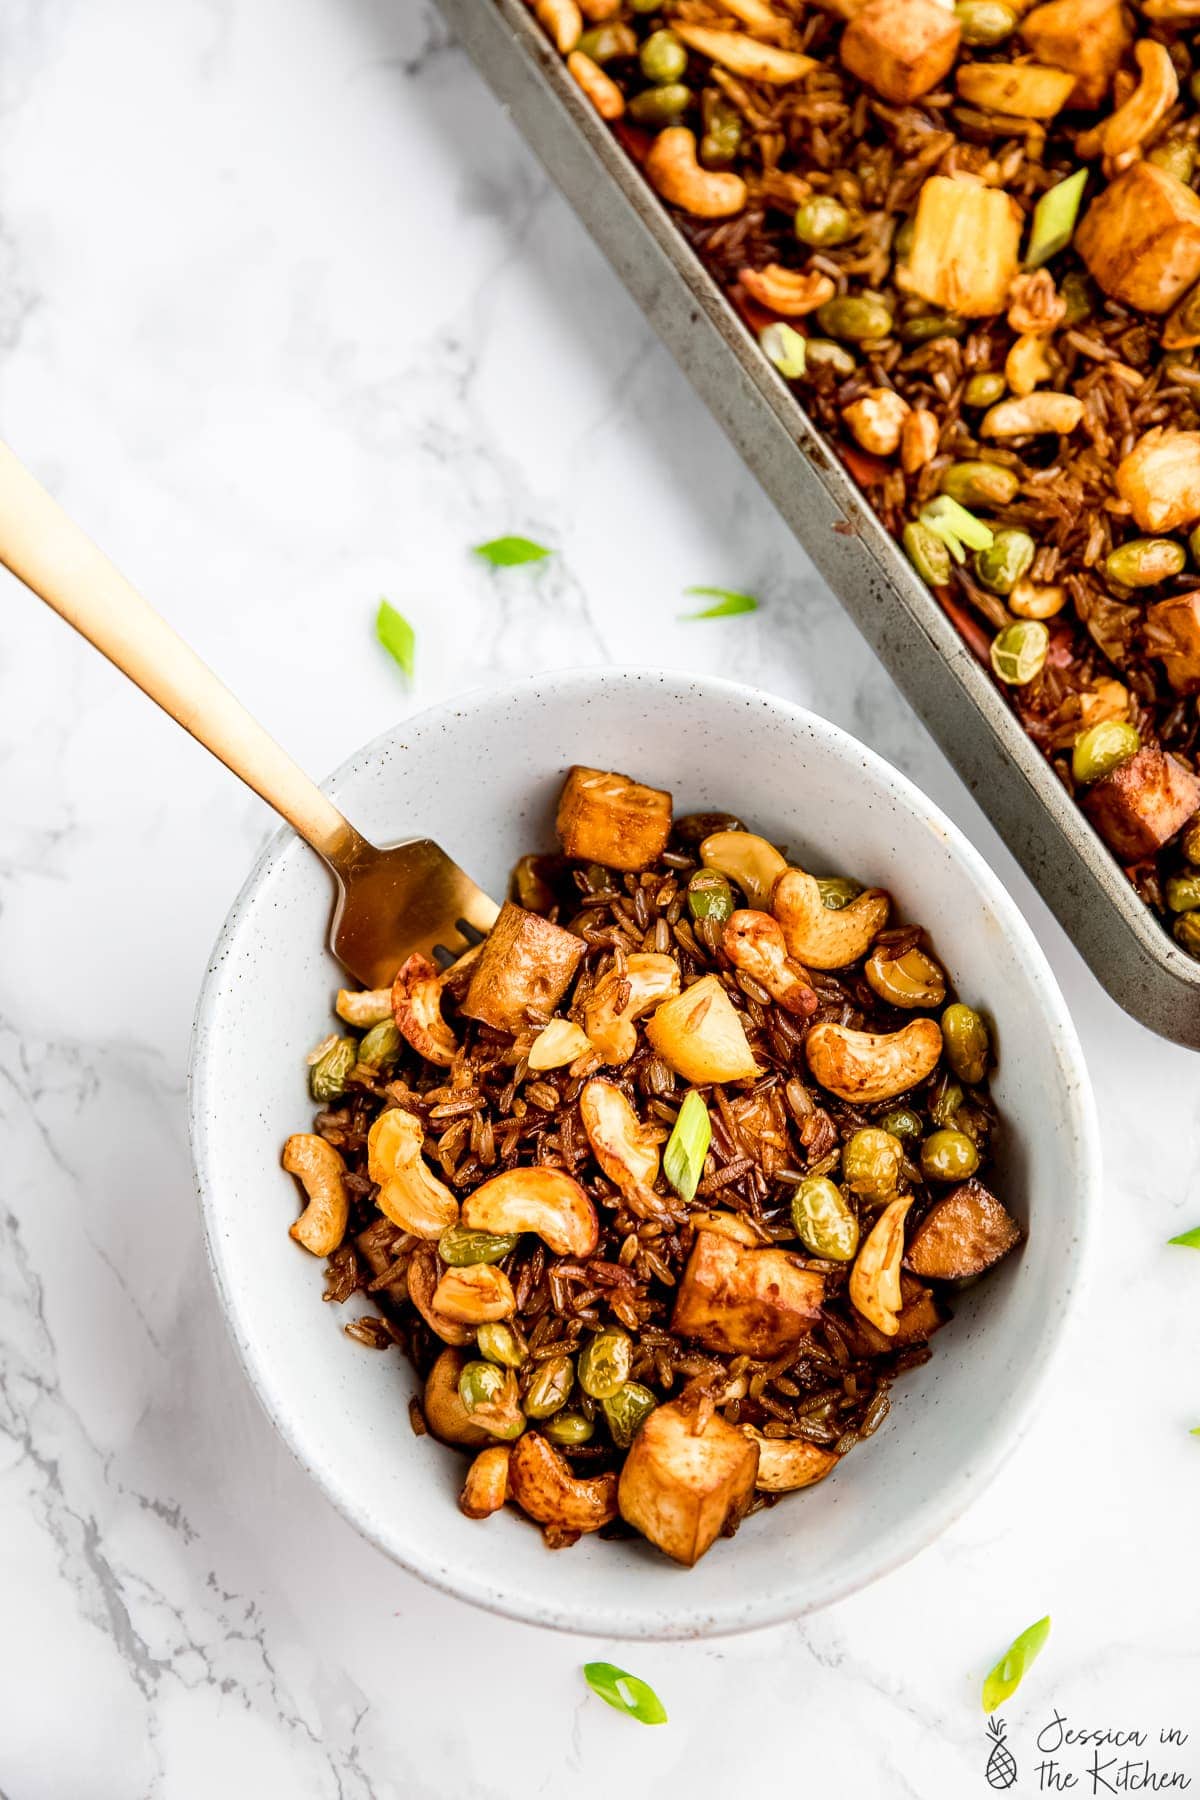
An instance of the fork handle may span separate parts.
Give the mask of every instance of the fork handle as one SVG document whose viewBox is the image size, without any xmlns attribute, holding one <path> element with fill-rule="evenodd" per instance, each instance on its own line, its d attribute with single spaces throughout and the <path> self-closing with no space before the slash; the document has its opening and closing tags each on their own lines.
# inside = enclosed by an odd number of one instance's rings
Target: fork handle
<svg viewBox="0 0 1200 1800">
<path fill-rule="evenodd" d="M 362 842 L 354 828 L 203 662 L 144 599 L 4 445 L 0 443 L 0 561 L 194 737 L 288 821 L 335 869 L 344 865 Z"/>
</svg>

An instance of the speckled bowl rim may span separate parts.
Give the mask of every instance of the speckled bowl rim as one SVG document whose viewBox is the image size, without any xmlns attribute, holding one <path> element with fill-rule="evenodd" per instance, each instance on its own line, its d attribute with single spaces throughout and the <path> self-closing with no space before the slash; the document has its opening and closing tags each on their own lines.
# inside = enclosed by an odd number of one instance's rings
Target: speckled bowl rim
<svg viewBox="0 0 1200 1800">
<path fill-rule="evenodd" d="M 950 1477 L 907 1532 L 879 1548 L 867 1567 L 827 1577 L 817 1593 L 767 1592 L 718 1613 L 682 1605 L 673 1619 L 641 1617 L 636 1606 L 620 1605 L 598 1613 L 553 1606 L 455 1572 L 438 1557 L 435 1547 L 412 1546 L 406 1555 L 384 1537 L 336 1471 L 309 1460 L 295 1437 L 286 1408 L 273 1389 L 271 1364 L 259 1359 L 252 1328 L 233 1297 L 216 1220 L 207 1141 L 212 1122 L 205 1105 L 207 1060 L 216 1035 L 209 1030 L 222 963 L 272 866 L 296 835 L 288 825 L 273 834 L 254 863 L 220 930 L 198 998 L 187 1071 L 189 1134 L 208 1262 L 235 1350 L 258 1401 L 295 1459 L 349 1524 L 391 1560 L 438 1590 L 504 1617 L 566 1632 L 655 1641 L 720 1637 L 769 1627 L 820 1610 L 870 1586 L 933 1544 L 985 1490 L 1025 1436 L 1057 1367 L 1092 1264 L 1102 1172 L 1097 1108 L 1082 1048 L 1055 976 L 1031 927 L 998 877 L 958 827 L 907 777 L 854 736 L 803 707 L 740 682 L 652 667 L 602 666 L 549 671 L 471 690 L 422 710 L 380 733 L 343 762 L 321 787 L 336 800 L 341 784 L 378 756 L 396 734 L 450 722 L 477 703 L 572 687 L 595 698 L 614 685 L 669 683 L 759 706 L 824 740 L 837 755 L 870 770 L 900 806 L 936 827 L 1027 960 L 1063 1081 L 1063 1096 L 1077 1159 L 1070 1267 L 1063 1269 L 1063 1304 L 1047 1321 L 1037 1361 L 1029 1366 L 1022 1392 L 998 1415 L 989 1449 Z"/>
</svg>

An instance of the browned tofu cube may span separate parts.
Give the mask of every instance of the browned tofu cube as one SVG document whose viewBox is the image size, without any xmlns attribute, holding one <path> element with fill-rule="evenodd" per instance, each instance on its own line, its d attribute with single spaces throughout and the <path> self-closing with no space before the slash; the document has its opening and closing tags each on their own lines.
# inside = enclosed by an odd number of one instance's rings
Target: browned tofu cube
<svg viewBox="0 0 1200 1800">
<path fill-rule="evenodd" d="M 873 1356 L 889 1354 L 914 1344 L 926 1342 L 946 1321 L 948 1316 L 928 1288 L 902 1270 L 901 1277 L 902 1308 L 897 1317 L 897 1332 L 890 1338 L 856 1312 L 849 1320 L 838 1319 L 838 1328 L 856 1354 Z"/>
<path fill-rule="evenodd" d="M 1153 314 L 1166 313 L 1200 277 L 1200 198 L 1173 174 L 1151 162 L 1141 159 L 1110 183 L 1089 206 L 1075 234 L 1075 246 L 1103 292 L 1128 305 Z"/>
<path fill-rule="evenodd" d="M 1116 486 L 1142 530 L 1156 533 L 1190 525 L 1200 518 L 1200 432 L 1155 427 L 1144 433 L 1130 452 L 1120 461 L 1115 474 Z"/>
<path fill-rule="evenodd" d="M 1075 84 L 1066 100 L 1069 109 L 1095 108 L 1101 103 L 1133 38 L 1121 0 L 1050 0 L 1029 12 L 1018 27 L 1022 37 L 1038 60 L 1070 72 L 1075 76 Z"/>
<path fill-rule="evenodd" d="M 944 176 L 931 176 L 922 184 L 915 220 L 912 246 L 906 263 L 897 270 L 897 284 L 933 304 L 963 317 L 984 317 L 1005 311 L 1011 283 L 1018 271 L 1022 216 L 1018 203 L 1003 191 Z"/>
<path fill-rule="evenodd" d="M 637 871 L 651 866 L 666 847 L 672 824 L 672 801 L 670 793 L 637 783 L 625 775 L 575 765 L 570 771 L 558 805 L 556 830 L 566 856 L 625 871 Z"/>
<path fill-rule="evenodd" d="M 960 26 L 953 12 L 931 0 L 871 0 L 855 15 L 843 33 L 840 54 L 846 68 L 880 96 L 897 104 L 908 103 L 935 88 L 952 67 L 960 43 Z"/>
<path fill-rule="evenodd" d="M 551 1015 L 572 981 L 585 947 L 581 939 L 534 913 L 506 901 L 480 952 L 462 1010 L 467 1016 L 515 1034 L 529 1023 L 529 1012 Z"/>
<path fill-rule="evenodd" d="M 927 1279 L 950 1281 L 979 1276 L 1000 1261 L 1020 1241 L 1021 1229 L 996 1196 L 982 1183 L 972 1177 L 932 1206 L 912 1233 L 905 1260 L 910 1271 Z"/>
<path fill-rule="evenodd" d="M 1200 807 L 1200 781 L 1180 761 L 1155 746 L 1144 746 L 1129 760 L 1092 785 L 1081 802 L 1092 823 L 1123 864 L 1134 864 L 1152 856 L 1176 835 Z"/>
<path fill-rule="evenodd" d="M 821 1273 L 804 1268 L 796 1257 L 780 1249 L 750 1249 L 715 1231 L 699 1230 L 680 1286 L 672 1321 L 672 1330 L 718 1352 L 772 1358 L 794 1349 L 809 1335 L 819 1316 L 825 1285 Z"/>
<path fill-rule="evenodd" d="M 1146 610 L 1143 635 L 1146 653 L 1161 660 L 1169 684 L 1180 694 L 1200 693 L 1200 590 L 1192 590 L 1151 605 Z"/>
<path fill-rule="evenodd" d="M 728 1525 L 737 1521 L 753 1494 L 759 1459 L 758 1445 L 714 1412 L 701 1433 L 695 1434 L 693 1412 L 672 1401 L 657 1407 L 643 1422 L 621 1470 L 617 1503 L 622 1517 L 667 1555 L 690 1568 Z"/>
</svg>

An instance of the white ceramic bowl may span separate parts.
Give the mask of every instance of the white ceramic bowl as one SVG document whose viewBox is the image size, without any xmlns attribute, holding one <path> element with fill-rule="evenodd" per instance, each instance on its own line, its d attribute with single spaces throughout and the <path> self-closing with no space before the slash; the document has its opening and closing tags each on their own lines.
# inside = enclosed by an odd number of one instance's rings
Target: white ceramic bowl
<svg viewBox="0 0 1200 1800">
<path fill-rule="evenodd" d="M 584 1540 L 568 1551 L 547 1552 L 537 1531 L 507 1512 L 484 1523 L 467 1521 L 455 1507 L 462 1460 L 408 1425 L 411 1372 L 400 1356 L 366 1352 L 342 1334 L 349 1310 L 321 1304 L 324 1267 L 287 1239 L 297 1196 L 278 1159 L 286 1135 L 309 1124 L 304 1055 L 327 1032 L 338 969 L 324 947 L 331 892 L 325 870 L 290 830 L 273 838 L 234 904 L 213 955 L 197 1012 L 191 1076 L 192 1139 L 212 1269 L 249 1380 L 292 1451 L 351 1524 L 403 1566 L 457 1596 L 527 1621 L 606 1636 L 688 1637 L 767 1625 L 856 1591 L 929 1544 L 984 1486 L 1019 1437 L 1043 1388 L 1080 1280 L 1085 1234 L 1099 1191 L 1095 1111 L 1076 1035 L 1040 948 L 1006 891 L 956 828 L 904 778 L 843 732 L 794 706 L 739 685 L 653 672 L 591 670 L 540 677 L 443 705 L 388 732 L 354 756 L 329 783 L 330 794 L 378 841 L 430 834 L 497 896 L 518 853 L 551 844 L 554 798 L 571 762 L 621 769 L 673 792 L 677 810 L 731 809 L 817 871 L 843 872 L 890 889 L 902 916 L 923 923 L 963 997 L 984 1004 L 995 1021 L 1000 1060 L 992 1089 L 1007 1126 L 998 1186 L 1029 1232 L 1022 1250 L 962 1297 L 928 1364 L 899 1382 L 885 1427 L 820 1486 L 754 1517 L 686 1572 L 640 1542 Z"/>
</svg>

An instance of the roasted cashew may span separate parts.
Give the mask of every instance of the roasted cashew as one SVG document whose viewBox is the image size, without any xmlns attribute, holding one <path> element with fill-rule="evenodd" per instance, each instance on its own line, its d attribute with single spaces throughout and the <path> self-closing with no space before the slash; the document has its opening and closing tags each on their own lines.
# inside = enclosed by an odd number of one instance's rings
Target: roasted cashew
<svg viewBox="0 0 1200 1800">
<path fill-rule="evenodd" d="M 565 56 L 574 49 L 582 33 L 583 23 L 581 12 L 574 0 L 533 0 L 533 8 L 535 15 L 560 54 Z"/>
<path fill-rule="evenodd" d="M 782 927 L 770 914 L 752 910 L 738 910 L 731 915 L 725 927 L 722 944 L 725 953 L 734 966 L 757 982 L 785 1009 L 801 1018 L 810 1016 L 820 1004 L 803 968 L 788 955 Z"/>
<path fill-rule="evenodd" d="M 762 37 L 786 36 L 792 28 L 790 21 L 777 13 L 762 0 L 723 0 L 722 10 L 737 18 L 750 32 Z"/>
<path fill-rule="evenodd" d="M 580 1114 L 591 1148 L 604 1173 L 622 1194 L 634 1199 L 658 1201 L 652 1192 L 659 1170 L 659 1151 L 655 1134 L 642 1123 L 622 1090 L 610 1081 L 597 1077 L 586 1082 L 579 1097 Z"/>
<path fill-rule="evenodd" d="M 1019 397 L 1027 396 L 1053 377 L 1056 365 L 1048 342 L 1043 336 L 1025 334 L 1017 338 L 1007 354 L 1004 371 L 1005 378 L 1012 392 Z"/>
<path fill-rule="evenodd" d="M 795 81 L 819 65 L 813 57 L 760 42 L 744 34 L 688 24 L 675 20 L 672 28 L 683 43 L 714 62 L 747 79 L 775 85 L 784 85 Z"/>
<path fill-rule="evenodd" d="M 777 880 L 772 899 L 772 912 L 780 924 L 789 954 L 804 966 L 821 970 L 844 968 L 863 957 L 886 924 L 891 906 L 887 894 L 877 888 L 864 891 L 839 910 L 825 907 L 817 879 L 798 868 L 790 868 Z"/>
<path fill-rule="evenodd" d="M 624 96 L 620 88 L 593 59 L 580 50 L 574 50 L 566 57 L 566 65 L 570 74 L 602 119 L 612 122 L 623 116 L 625 109 Z"/>
<path fill-rule="evenodd" d="M 738 279 L 745 292 L 759 304 L 784 317 L 797 317 L 809 314 L 835 295 L 837 287 L 831 277 L 819 272 L 804 272 L 773 263 L 759 270 L 748 267 L 739 270 Z"/>
<path fill-rule="evenodd" d="M 696 1230 L 707 1230 L 726 1237 L 739 1244 L 752 1248 L 759 1248 L 770 1245 L 773 1240 L 740 1215 L 723 1211 L 710 1211 L 689 1215 L 688 1223 Z"/>
<path fill-rule="evenodd" d="M 374 1121 L 368 1135 L 368 1175 L 380 1188 L 376 1203 L 387 1218 L 403 1230 L 426 1239 L 435 1239 L 458 1221 L 459 1206 L 454 1194 L 430 1171 L 423 1157 L 424 1127 L 420 1118 L 399 1108 L 389 1108 Z"/>
<path fill-rule="evenodd" d="M 716 218 L 732 216 L 742 211 L 746 203 L 747 189 L 742 177 L 732 173 L 705 170 L 698 162 L 695 134 L 686 127 L 667 127 L 658 134 L 645 160 L 645 174 L 662 198 L 697 217 Z"/>
<path fill-rule="evenodd" d="M 570 1064 L 593 1048 L 590 1040 L 580 1026 L 567 1018 L 555 1018 L 539 1032 L 528 1052 L 528 1067 L 536 1072 L 546 1071 Z"/>
<path fill-rule="evenodd" d="M 446 1268 L 438 1281 L 431 1303 L 433 1311 L 443 1318 L 467 1325 L 477 1325 L 509 1318 L 515 1310 L 515 1298 L 509 1278 L 501 1268 L 493 1264 L 479 1263 L 460 1267 Z"/>
<path fill-rule="evenodd" d="M 704 866 L 724 875 L 739 886 L 753 907 L 763 907 L 769 904 L 775 883 L 787 868 L 786 858 L 763 838 L 750 832 L 729 830 L 715 833 L 704 839 L 700 847 L 701 860 Z"/>
<path fill-rule="evenodd" d="M 810 1069 L 820 1085 L 853 1105 L 893 1098 L 927 1077 L 934 1070 L 942 1050 L 942 1033 L 935 1020 L 918 1017 L 893 1034 L 876 1034 L 856 1031 L 832 1022 L 820 1022 L 809 1031 L 805 1047 Z"/>
<path fill-rule="evenodd" d="M 590 1533 L 611 1522 L 617 1515 L 617 1476 L 612 1472 L 589 1479 L 575 1478 L 568 1465 L 544 1436 L 535 1431 L 527 1431 L 512 1448 L 509 1462 L 509 1487 L 513 1499 L 532 1519 L 563 1532 Z"/>
<path fill-rule="evenodd" d="M 420 953 L 414 953 L 402 965 L 395 978 L 392 990 L 392 1011 L 395 1023 L 402 1036 L 422 1057 L 438 1066 L 449 1067 L 458 1048 L 457 1041 L 441 1015 L 442 977 L 437 967 Z"/>
<path fill-rule="evenodd" d="M 1139 154 L 1141 145 L 1152 136 L 1178 97 L 1178 80 L 1171 57 L 1165 46 L 1155 40 L 1145 39 L 1136 44 L 1134 53 L 1141 72 L 1141 80 L 1129 98 L 1102 124 L 1080 134 L 1076 139 L 1076 152 L 1082 159 L 1104 156 L 1106 173 L 1114 176 Z"/>
<path fill-rule="evenodd" d="M 871 387 L 843 409 L 842 418 L 861 447 L 871 454 L 887 457 L 895 453 L 900 445 L 904 422 L 910 411 L 908 403 L 890 387 Z"/>
<path fill-rule="evenodd" d="M 937 453 L 940 437 L 940 429 L 936 415 L 928 410 L 919 408 L 910 411 L 903 421 L 901 432 L 900 451 L 901 468 L 905 474 L 913 475 L 930 462 Z"/>
<path fill-rule="evenodd" d="M 462 1401 L 459 1391 L 459 1377 L 467 1359 L 459 1349 L 447 1348 L 435 1360 L 426 1379 L 422 1402 L 423 1413 L 430 1431 L 443 1442 L 471 1447 L 489 1445 L 492 1441 L 488 1432 L 473 1422 Z"/>
<path fill-rule="evenodd" d="M 305 1210 L 289 1228 L 289 1234 L 309 1252 L 322 1258 L 331 1255 L 342 1243 L 349 1218 L 349 1201 L 344 1179 L 345 1167 L 339 1152 L 324 1139 L 314 1133 L 292 1134 L 285 1143 L 281 1159 L 283 1168 L 300 1180 L 308 1199 Z"/>
<path fill-rule="evenodd" d="M 814 1484 L 830 1473 L 840 1459 L 837 1454 L 814 1443 L 801 1439 L 775 1439 L 766 1437 L 752 1425 L 741 1425 L 742 1432 L 759 1446 L 759 1460 L 755 1486 L 761 1492 L 789 1492 Z"/>
<path fill-rule="evenodd" d="M 900 1280 L 901 1263 L 904 1251 L 904 1223 L 914 1198 L 910 1195 L 897 1198 L 884 1209 L 859 1251 L 850 1275 L 848 1289 L 851 1302 L 859 1313 L 887 1337 L 894 1337 L 898 1330 L 898 1319 L 903 1302 Z"/>
<path fill-rule="evenodd" d="M 473 1342 L 475 1335 L 473 1328 L 438 1313 L 432 1305 L 438 1279 L 438 1262 L 432 1246 L 423 1246 L 412 1255 L 407 1267 L 408 1297 L 431 1330 L 447 1344 L 457 1347 L 463 1347 Z"/>
<path fill-rule="evenodd" d="M 606 1064 L 619 1065 L 629 1060 L 638 1045 L 634 1022 L 661 1002 L 678 994 L 680 990 L 680 970 L 674 958 L 663 954 L 635 952 L 627 957 L 624 975 L 612 968 L 599 981 L 584 1005 L 585 1035 Z"/>
<path fill-rule="evenodd" d="M 1067 301 L 1058 293 L 1053 277 L 1048 269 L 1043 268 L 1015 276 L 1010 284 L 1007 322 L 1016 335 L 1042 336 L 1053 333 L 1067 313 Z"/>
<path fill-rule="evenodd" d="M 1069 434 L 1077 427 L 1083 415 L 1083 402 L 1073 395 L 1050 390 L 1038 390 L 1026 396 L 999 402 L 986 412 L 979 428 L 981 437 L 1004 438 L 1044 433 Z"/>
<path fill-rule="evenodd" d="M 391 987 L 371 990 L 338 990 L 335 1009 L 339 1017 L 349 1024 L 365 1029 L 393 1018 Z"/>
<path fill-rule="evenodd" d="M 465 1516 L 472 1519 L 483 1519 L 501 1509 L 507 1499 L 510 1450 L 505 1444 L 494 1444 L 479 1453 L 472 1461 L 459 1496 L 458 1506 Z"/>
<path fill-rule="evenodd" d="M 562 1171 L 542 1166 L 512 1169 L 491 1178 L 467 1197 L 462 1204 L 462 1223 L 472 1229 L 504 1235 L 535 1232 L 556 1255 L 590 1256 L 596 1248 L 599 1230 L 595 1208 L 579 1183 Z"/>
</svg>

